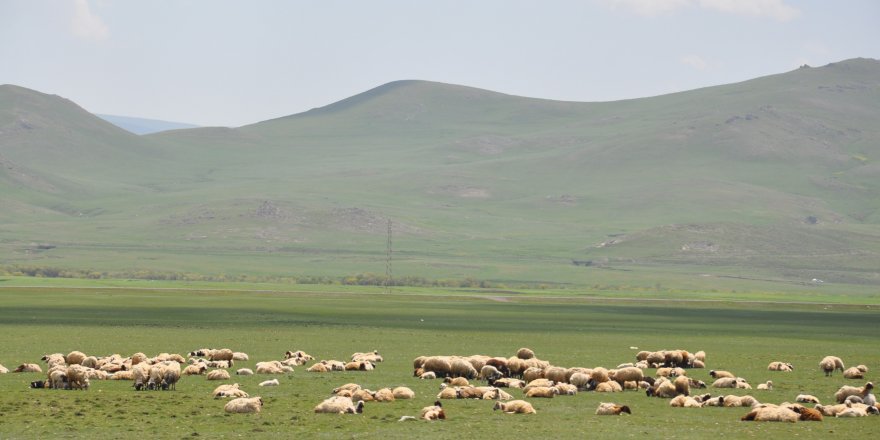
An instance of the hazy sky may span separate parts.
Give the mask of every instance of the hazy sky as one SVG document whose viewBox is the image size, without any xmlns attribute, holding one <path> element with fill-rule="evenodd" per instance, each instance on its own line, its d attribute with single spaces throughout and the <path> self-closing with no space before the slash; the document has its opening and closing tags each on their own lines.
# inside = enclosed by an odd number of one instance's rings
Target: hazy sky
<svg viewBox="0 0 880 440">
<path fill-rule="evenodd" d="M 322 106 L 397 79 L 422 79 L 466 85 L 517 95 L 573 101 L 604 101 L 648 96 L 733 82 L 791 70 L 804 63 L 816 66 L 853 57 L 880 58 L 880 0 L 461 0 L 313 0 L 239 0 L 0 0 L 0 81 L 67 97 L 92 112 L 160 119 L 204 125 L 242 125 Z"/>
</svg>

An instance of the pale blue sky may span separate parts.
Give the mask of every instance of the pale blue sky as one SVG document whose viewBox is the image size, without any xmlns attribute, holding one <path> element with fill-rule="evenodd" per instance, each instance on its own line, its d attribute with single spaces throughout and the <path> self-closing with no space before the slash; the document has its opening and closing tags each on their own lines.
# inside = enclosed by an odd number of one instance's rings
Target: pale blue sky
<svg viewBox="0 0 880 440">
<path fill-rule="evenodd" d="M 853 57 L 880 58 L 880 0 L 555 0 L 525 1 L 503 0 L 420 1 L 414 0 L 229 1 L 223 0 L 0 0 L 0 81 L 67 97 L 93 112 L 160 119 L 206 125 L 242 125 L 309 110 L 398 79 L 422 79 L 472 86 L 515 95 L 574 101 L 603 101 L 649 96 L 733 82 L 791 70 L 804 63 L 816 66 Z"/>
</svg>

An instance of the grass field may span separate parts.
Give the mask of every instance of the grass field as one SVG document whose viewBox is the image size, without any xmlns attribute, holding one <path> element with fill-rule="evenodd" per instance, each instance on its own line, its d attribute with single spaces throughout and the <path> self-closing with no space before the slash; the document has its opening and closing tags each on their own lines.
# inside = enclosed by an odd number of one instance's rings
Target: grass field
<svg viewBox="0 0 880 440">
<path fill-rule="evenodd" d="M 861 437 L 880 429 L 880 417 L 785 424 L 739 422 L 745 408 L 673 409 L 665 401 L 634 392 L 610 395 L 589 394 L 532 401 L 538 412 L 535 416 L 510 416 L 491 411 L 491 401 L 444 401 L 449 419 L 443 422 L 396 422 L 403 415 L 413 415 L 435 400 L 439 382 L 411 378 L 411 359 L 423 354 L 482 354 L 511 356 L 521 345 L 533 348 L 539 357 L 560 366 L 611 367 L 634 360 L 634 346 L 649 350 L 678 348 L 707 351 L 707 367 L 731 370 L 755 384 L 773 379 L 775 390 L 750 392 L 763 402 L 780 403 L 806 391 L 827 402 L 842 383 L 861 384 L 841 377 L 825 378 L 816 365 L 822 356 L 835 353 L 849 365 L 866 364 L 871 368 L 868 378 L 875 381 L 880 358 L 877 346 L 878 295 L 851 296 L 847 303 L 821 301 L 780 303 L 719 300 L 709 295 L 631 297 L 626 302 L 598 292 L 572 292 L 397 289 L 387 295 L 376 289 L 335 286 L 274 286 L 219 284 L 190 285 L 137 282 L 96 282 L 51 280 L 38 287 L 35 280 L 0 277 L 0 332 L 4 334 L 0 362 L 11 369 L 23 362 L 38 362 L 42 354 L 78 350 L 94 355 L 172 352 L 183 353 L 202 347 L 226 347 L 249 353 L 250 361 L 235 365 L 251 367 L 258 361 L 280 359 L 286 350 L 302 349 L 321 359 L 347 359 L 352 352 L 378 349 L 385 359 L 375 371 L 314 374 L 299 366 L 294 373 L 280 377 L 281 387 L 262 389 L 256 385 L 267 376 L 233 377 L 249 394 L 262 396 L 266 405 L 259 415 L 227 415 L 209 393 L 218 383 L 199 377 L 183 377 L 176 392 L 134 392 L 129 382 L 93 381 L 90 391 L 30 390 L 27 383 L 44 377 L 40 374 L 0 374 L 0 438 L 88 437 L 92 438 L 149 437 L 398 438 L 472 436 L 643 438 L 793 438 Z M 362 416 L 313 415 L 312 410 L 335 386 L 354 381 L 369 388 L 404 385 L 416 390 L 416 400 L 368 404 Z M 632 406 L 634 415 L 616 418 L 592 415 L 599 401 L 614 401 Z M 795 364 L 793 373 L 767 372 L 766 365 L 776 359 Z M 690 371 L 691 376 L 708 381 L 708 369 Z M 736 389 L 723 394 L 745 394 Z"/>
</svg>

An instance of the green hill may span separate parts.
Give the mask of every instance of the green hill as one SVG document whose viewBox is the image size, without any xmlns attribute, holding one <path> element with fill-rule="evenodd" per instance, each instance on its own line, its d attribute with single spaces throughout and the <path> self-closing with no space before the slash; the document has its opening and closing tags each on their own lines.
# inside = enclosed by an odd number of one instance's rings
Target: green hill
<svg viewBox="0 0 880 440">
<path fill-rule="evenodd" d="M 197 128 L 133 137 L 62 99 L 11 86 L 0 87 L 0 187 L 4 204 L 16 207 L 1 214 L 0 245 L 8 250 L 0 263 L 111 270 L 139 270 L 268 275 L 342 275 L 366 272 L 384 273 L 387 221 L 394 222 L 394 274 L 439 278 L 475 278 L 506 282 L 551 282 L 601 286 L 692 286 L 706 289 L 723 280 L 744 278 L 795 284 L 818 278 L 830 283 L 880 285 L 880 127 L 880 61 L 857 59 L 732 84 L 649 98 L 603 103 L 577 103 L 524 98 L 467 87 L 421 81 L 396 81 L 322 108 L 238 128 Z M 22 121 L 42 121 L 38 130 L 24 128 Z M 51 250 L 34 250 L 33 243 L 52 243 Z"/>
</svg>

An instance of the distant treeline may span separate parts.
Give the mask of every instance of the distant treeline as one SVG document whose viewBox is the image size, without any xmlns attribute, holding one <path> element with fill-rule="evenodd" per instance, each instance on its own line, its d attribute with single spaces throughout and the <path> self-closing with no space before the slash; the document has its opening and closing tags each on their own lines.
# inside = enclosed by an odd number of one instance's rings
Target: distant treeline
<svg viewBox="0 0 880 440">
<path fill-rule="evenodd" d="M 423 287 L 469 288 L 549 288 L 547 284 L 511 284 L 493 282 L 471 278 L 457 279 L 430 279 L 418 276 L 409 276 L 393 277 L 389 283 L 385 275 L 366 273 L 339 277 L 323 276 L 267 276 L 189 273 L 143 270 L 99 271 L 84 269 L 67 269 L 48 267 L 0 266 L 0 275 L 52 278 L 91 279 L 124 279 L 177 281 L 277 283 L 336 285 Z"/>
</svg>

